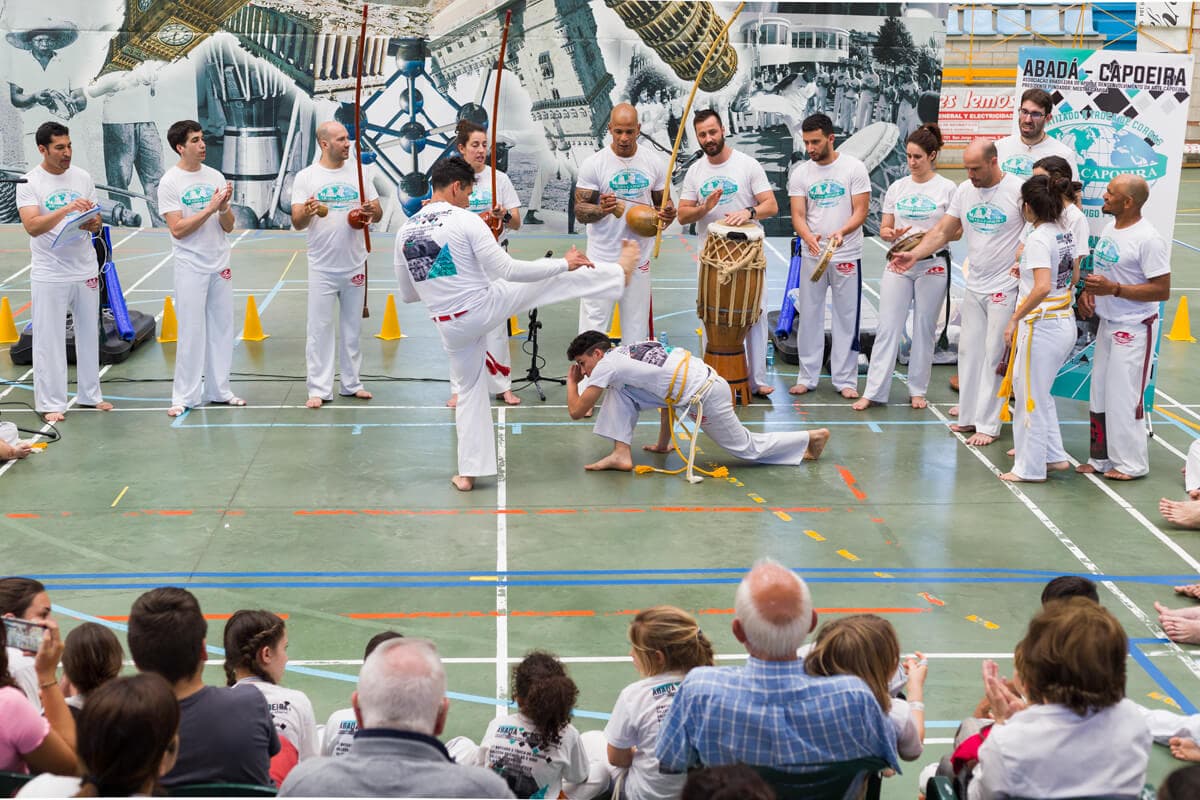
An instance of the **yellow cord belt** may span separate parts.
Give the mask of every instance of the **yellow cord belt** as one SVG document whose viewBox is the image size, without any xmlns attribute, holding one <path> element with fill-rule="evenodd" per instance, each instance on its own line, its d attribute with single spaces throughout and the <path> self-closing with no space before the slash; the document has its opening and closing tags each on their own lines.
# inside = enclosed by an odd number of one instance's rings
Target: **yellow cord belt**
<svg viewBox="0 0 1200 800">
<path fill-rule="evenodd" d="M 1027 324 L 1029 328 L 1024 355 L 1026 362 L 1026 397 L 1025 401 L 1027 413 L 1032 413 L 1036 406 L 1033 398 L 1031 368 L 1032 339 L 1035 323 L 1043 319 L 1052 319 L 1067 315 L 1058 313 L 1070 308 L 1072 301 L 1070 293 L 1062 296 L 1049 298 L 1018 322 Z M 1014 328 L 1012 339 L 1009 344 L 1011 355 L 997 396 L 1004 398 L 1006 402 L 1001 406 L 1000 417 L 1001 422 L 1012 422 L 1012 415 L 1008 407 L 1007 400 L 1013 393 L 1013 379 L 1014 365 L 1018 354 L 1016 350 L 1019 325 Z M 1025 423 L 1028 425 L 1028 416 Z"/>
<path fill-rule="evenodd" d="M 685 463 L 682 467 L 673 470 L 657 468 L 647 465 L 639 465 L 634 468 L 636 474 L 660 473 L 671 475 L 685 473 L 689 483 L 700 483 L 703 479 L 693 474 L 697 472 L 710 477 L 720 478 L 729 476 L 728 469 L 724 466 L 708 471 L 694 465 L 696 444 L 700 431 L 700 425 L 703 418 L 703 398 L 716 380 L 716 373 L 710 367 L 708 378 L 686 403 L 690 414 L 694 414 L 696 423 L 692 430 L 688 431 L 690 440 L 688 453 L 685 457 L 679 444 L 675 429 L 678 418 L 676 414 L 676 405 L 681 403 L 688 381 L 689 367 L 692 356 L 690 352 L 682 350 L 683 358 L 675 369 L 664 400 L 673 449 Z"/>
</svg>

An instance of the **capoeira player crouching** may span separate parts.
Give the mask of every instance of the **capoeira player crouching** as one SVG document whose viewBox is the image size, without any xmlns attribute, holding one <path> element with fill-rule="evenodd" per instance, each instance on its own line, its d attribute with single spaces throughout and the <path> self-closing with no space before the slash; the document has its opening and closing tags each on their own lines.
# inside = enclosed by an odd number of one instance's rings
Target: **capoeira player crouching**
<svg viewBox="0 0 1200 800">
<path fill-rule="evenodd" d="M 408 220 L 396 236 L 395 265 L 401 297 L 406 303 L 423 302 L 435 323 L 449 362 L 451 378 L 459 393 L 456 415 L 458 473 L 451 480 L 459 491 L 471 491 L 477 477 L 496 475 L 497 463 L 488 392 L 486 339 L 488 332 L 522 309 L 591 295 L 611 302 L 620 296 L 636 266 L 639 252 L 636 242 L 623 242 L 618 264 L 590 262 L 574 247 L 562 258 L 519 261 L 512 258 L 499 246 L 484 221 L 468 210 L 475 172 L 461 157 L 451 157 L 435 164 L 430 173 L 432 200 Z"/>
<path fill-rule="evenodd" d="M 291 213 L 294 229 L 307 231 L 309 279 L 306 343 L 307 407 L 318 408 L 333 399 L 335 349 L 338 355 L 342 397 L 372 399 L 360 380 L 361 356 L 359 341 L 366 284 L 366 248 L 363 233 L 347 223 L 350 212 L 356 210 L 372 223 L 382 219 L 382 210 L 372 180 L 365 180 L 366 199 L 358 196 L 356 166 L 349 161 L 350 141 L 346 128 L 338 122 L 328 121 L 318 126 L 317 135 L 321 156 L 318 162 L 300 171 L 293 184 Z M 334 308 L 339 316 L 340 347 L 335 348 Z"/>
<path fill-rule="evenodd" d="M 583 419 L 605 394 L 594 429 L 597 434 L 614 442 L 611 454 L 586 466 L 586 470 L 633 470 L 631 442 L 640 411 L 646 408 L 661 408 L 660 434 L 656 444 L 643 446 L 646 451 L 662 453 L 670 452 L 671 434 L 668 405 L 685 413 L 697 399 L 704 403 L 699 427 L 723 448 L 739 458 L 762 463 L 796 465 L 819 457 L 829 438 L 828 429 L 757 434 L 749 432 L 735 416 L 729 384 L 701 360 L 678 348 L 668 348 L 653 340 L 613 349 L 606 334 L 590 330 L 574 338 L 566 354 L 573 363 L 567 376 L 568 410 L 572 419 Z M 580 393 L 578 384 L 587 376 L 589 385 Z"/>
<path fill-rule="evenodd" d="M 77 373 L 78 405 L 109 411 L 113 406 L 102 399 L 99 375 L 99 297 L 96 254 L 88 236 L 53 248 L 54 241 L 71 216 L 86 211 L 96 205 L 96 190 L 88 172 L 71 165 L 72 149 L 68 128 L 56 122 L 45 122 L 36 130 L 35 139 L 43 161 L 26 175 L 17 188 L 17 204 L 21 222 L 30 237 L 33 335 L 34 404 L 47 422 L 62 421 L 68 406 L 68 374 L 66 354 L 66 318 L 69 311 L 74 321 Z M 90 232 L 99 231 L 101 223 L 98 216 L 83 226 Z"/>
<path fill-rule="evenodd" d="M 1089 406 L 1091 414 L 1091 458 L 1076 471 L 1087 473 L 1100 472 L 1108 479 L 1127 480 L 1148 474 L 1148 443 L 1142 399 L 1151 364 L 1158 325 L 1158 303 L 1170 297 L 1170 267 L 1165 240 L 1140 213 L 1149 195 L 1148 185 L 1140 176 L 1122 175 L 1110 180 L 1104 196 L 1103 212 L 1113 215 L 1093 250 L 1093 274 L 1087 277 L 1079 305 L 1088 317 L 1093 310 L 1100 318 L 1096 339 Z"/>
<path fill-rule="evenodd" d="M 174 418 L 205 401 L 243 407 L 247 402 L 233 394 L 229 382 L 235 333 L 230 248 L 226 234 L 233 230 L 235 219 L 230 205 L 232 187 L 220 172 L 204 164 L 206 148 L 200 124 L 190 119 L 173 123 L 167 133 L 168 144 L 179 156 L 179 163 L 167 171 L 159 185 L 159 208 L 170 230 L 174 262 L 175 304 L 179 321 L 171 406 L 166 414 Z"/>
</svg>

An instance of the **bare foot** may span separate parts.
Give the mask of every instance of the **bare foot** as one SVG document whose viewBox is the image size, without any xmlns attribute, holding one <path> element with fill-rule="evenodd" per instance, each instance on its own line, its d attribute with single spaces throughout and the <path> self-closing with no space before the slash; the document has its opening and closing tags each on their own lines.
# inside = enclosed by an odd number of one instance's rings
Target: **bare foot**
<svg viewBox="0 0 1200 800">
<path fill-rule="evenodd" d="M 516 395 L 510 390 L 507 390 L 497 395 L 497 399 L 504 401 L 508 405 L 520 405 L 522 401 L 520 397 Z"/>
<path fill-rule="evenodd" d="M 1186 528 L 1200 528 L 1200 501 L 1173 501 L 1162 497 L 1159 504 L 1160 514 L 1168 521 Z"/>
<path fill-rule="evenodd" d="M 1154 604 L 1155 609 L 1159 612 L 1160 619 L 1168 617 L 1174 617 L 1188 619 L 1200 619 L 1200 606 L 1194 606 L 1177 609 L 1171 609 L 1156 601 Z"/>
<path fill-rule="evenodd" d="M 953 424 L 948 427 L 952 432 L 959 433 L 974 433 L 976 429 L 974 425 L 965 425 Z"/>
<path fill-rule="evenodd" d="M 1077 474 L 1093 474 L 1098 471 L 1089 463 L 1084 462 L 1077 466 L 1075 470 Z"/>
<path fill-rule="evenodd" d="M 997 440 L 997 437 L 978 432 L 967 438 L 966 444 L 974 446 L 987 446 L 993 443 Z"/>
<path fill-rule="evenodd" d="M 846 387 L 840 390 L 841 396 L 846 399 L 855 399 L 859 397 L 859 392 L 854 388 L 850 387 Z"/>
<path fill-rule="evenodd" d="M 801 384 L 797 384 L 789 388 L 789 394 L 794 395 L 802 395 L 812 391 L 814 387 L 811 388 Z"/>
<path fill-rule="evenodd" d="M 81 408 L 90 408 L 102 411 L 111 411 L 115 406 L 111 403 L 106 401 L 102 401 L 94 405 L 79 404 Z"/>
<path fill-rule="evenodd" d="M 1171 616 L 1163 616 L 1159 621 L 1168 638 L 1172 641 L 1182 644 L 1200 644 L 1200 620 L 1189 619 L 1185 617 Z"/>
<path fill-rule="evenodd" d="M 1067 461 L 1058 461 L 1054 462 L 1049 462 L 1045 465 L 1048 471 L 1065 471 L 1070 469 L 1070 463 Z"/>
<path fill-rule="evenodd" d="M 1121 481 L 1127 481 L 1134 480 L 1136 476 L 1131 476 L 1114 469 L 1112 469 L 1102 474 L 1107 479 Z"/>
<path fill-rule="evenodd" d="M 321 408 L 324 402 L 322 398 L 314 396 L 315 397 L 309 397 L 305 404 L 307 408 L 316 409 Z"/>
<path fill-rule="evenodd" d="M 1010 448 L 1005 454 L 1009 457 L 1015 457 L 1016 453 L 1015 446 L 1014 448 Z"/>
<path fill-rule="evenodd" d="M 445 406 L 449 408 L 456 408 L 458 399 L 457 393 L 455 393 L 450 396 L 450 398 L 446 401 Z"/>
<path fill-rule="evenodd" d="M 764 397 L 770 395 L 776 389 L 772 386 L 763 384 L 759 384 L 756 388 L 754 392 L 755 395 Z"/>
<path fill-rule="evenodd" d="M 952 406 L 948 411 L 948 415 L 951 417 L 959 417 L 959 406 Z"/>
<path fill-rule="evenodd" d="M 865 397 L 862 397 L 852 404 L 851 409 L 857 411 L 863 411 L 870 407 L 882 406 L 886 404 L 880 402 L 871 400 Z"/>
<path fill-rule="evenodd" d="M 1200 761 L 1200 749 L 1195 740 L 1189 738 L 1177 737 L 1173 737 L 1168 741 L 1172 756 L 1180 760 L 1191 761 Z"/>
<path fill-rule="evenodd" d="M 43 418 L 45 422 L 53 423 L 63 421 L 65 418 L 65 413 L 61 412 L 47 412 Z"/>
<path fill-rule="evenodd" d="M 669 444 L 660 447 L 657 443 L 645 445 L 643 446 L 643 450 L 647 452 L 665 454 L 673 451 L 673 446 Z"/>
<path fill-rule="evenodd" d="M 1009 482 L 1020 482 L 1041 483 L 1046 481 L 1046 479 L 1027 479 L 1019 476 L 1014 472 L 1008 472 L 1000 475 L 1001 480 Z"/>
<path fill-rule="evenodd" d="M 1175 592 L 1182 595 L 1190 597 L 1194 599 L 1200 600 L 1200 582 L 1192 584 L 1173 587 Z"/>
<path fill-rule="evenodd" d="M 608 470 L 623 471 L 630 472 L 633 467 L 632 460 L 628 453 L 620 453 L 614 452 L 603 458 L 585 466 L 585 470 L 592 471 L 601 471 Z"/>
<path fill-rule="evenodd" d="M 1187 495 L 1193 500 L 1200 500 L 1200 488 L 1196 489 L 1188 490 Z"/>
<path fill-rule="evenodd" d="M 910 399 L 911 408 L 916 409 L 922 409 L 926 408 L 928 404 L 926 398 L 922 396 L 912 396 Z"/>
<path fill-rule="evenodd" d="M 959 375 L 953 375 L 949 380 L 949 386 L 952 391 L 959 392 Z"/>
<path fill-rule="evenodd" d="M 167 412 L 167 416 L 172 418 L 177 417 L 183 414 L 186 410 L 186 408 L 182 406 L 171 406 Z"/>
<path fill-rule="evenodd" d="M 473 490 L 474 484 L 474 477 L 458 475 L 454 475 L 451 480 L 452 485 L 460 492 L 468 492 Z"/>
<path fill-rule="evenodd" d="M 829 429 L 819 428 L 809 432 L 810 436 L 809 444 L 803 456 L 804 460 L 817 460 L 820 456 L 828 442 L 830 435 Z"/>
<path fill-rule="evenodd" d="M 622 241 L 620 253 L 617 260 L 623 271 L 625 276 L 625 285 L 629 284 L 640 260 L 640 248 L 637 242 L 631 239 L 626 239 Z"/>
<path fill-rule="evenodd" d="M 357 399 L 362 399 L 366 400 L 373 399 L 373 394 L 369 391 L 364 389 L 360 389 L 352 395 Z"/>
</svg>

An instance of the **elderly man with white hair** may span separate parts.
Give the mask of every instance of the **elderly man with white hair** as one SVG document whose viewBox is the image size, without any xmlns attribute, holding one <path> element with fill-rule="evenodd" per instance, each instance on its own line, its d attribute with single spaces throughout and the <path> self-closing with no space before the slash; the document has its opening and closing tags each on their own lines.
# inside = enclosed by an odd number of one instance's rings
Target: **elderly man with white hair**
<svg viewBox="0 0 1200 800">
<path fill-rule="evenodd" d="M 381 643 L 364 662 L 351 702 L 359 727 L 349 753 L 339 758 L 323 757 L 306 760 L 295 767 L 280 788 L 280 796 L 315 796 L 470 797 L 513 798 L 504 779 L 484 768 L 457 765 L 436 737 L 443 732 L 449 707 L 444 669 L 433 643 L 419 639 L 398 638 Z"/>
<path fill-rule="evenodd" d="M 732 632 L 750 655 L 745 666 L 693 668 L 681 684 L 662 726 L 656 753 L 663 771 L 682 772 L 695 766 L 718 766 L 739 763 L 798 772 L 820 765 L 869 757 L 879 757 L 899 772 L 895 732 L 867 684 L 855 676 L 809 677 L 796 653 L 816 624 L 817 617 L 807 585 L 793 571 L 770 559 L 758 561 L 737 588 Z"/>
</svg>

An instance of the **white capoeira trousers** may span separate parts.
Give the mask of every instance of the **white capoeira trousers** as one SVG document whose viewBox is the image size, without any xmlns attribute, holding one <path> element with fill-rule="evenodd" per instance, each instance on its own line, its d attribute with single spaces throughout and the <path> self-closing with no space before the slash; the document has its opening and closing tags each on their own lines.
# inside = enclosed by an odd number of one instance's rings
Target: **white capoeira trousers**
<svg viewBox="0 0 1200 800">
<path fill-rule="evenodd" d="M 1089 464 L 1098 471 L 1105 472 L 1113 469 L 1132 477 L 1145 476 L 1149 471 L 1146 421 L 1135 416 L 1145 388 L 1144 370 L 1148 348 L 1152 348 L 1157 336 L 1158 320 L 1150 326 L 1137 322 L 1114 323 L 1101 318 L 1096 336 L 1089 405 L 1092 414 L 1104 413 L 1107 459 L 1089 458 Z"/>
<path fill-rule="evenodd" d="M 202 273 L 177 264 L 174 269 L 175 295 L 178 329 L 172 397 L 172 405 L 187 408 L 196 407 L 205 402 L 227 402 L 234 397 L 230 384 L 233 345 L 235 337 L 232 281 L 228 270 L 218 273 Z"/>
<path fill-rule="evenodd" d="M 644 341 L 650 338 L 651 281 L 650 264 L 647 260 L 638 267 L 618 301 L 620 306 L 621 342 L 626 345 Z M 579 332 L 594 330 L 609 332 L 612 320 L 613 304 L 585 297 L 580 303 L 579 318 Z"/>
<path fill-rule="evenodd" d="M 511 389 L 511 366 L 510 337 L 508 331 L 508 320 L 486 334 L 486 352 L 493 357 L 493 369 L 489 369 L 487 373 L 487 382 L 489 394 L 493 396 L 502 394 Z M 457 395 L 459 389 L 451 376 L 451 392 Z M 506 375 L 500 367 L 508 369 L 510 374 Z"/>
<path fill-rule="evenodd" d="M 1017 294 L 1015 288 L 1010 292 L 980 293 L 968 290 L 964 294 L 961 316 L 962 320 L 958 359 L 960 389 L 958 425 L 973 426 L 977 432 L 994 437 L 998 436 L 1001 427 L 1000 412 L 1006 400 L 997 396 L 1003 376 L 995 373 L 1005 350 L 1004 331 L 1015 309 Z"/>
<path fill-rule="evenodd" d="M 361 363 L 360 338 L 363 300 L 366 289 L 363 272 L 331 273 L 313 270 L 310 266 L 306 334 L 307 393 L 309 397 L 315 397 L 327 401 L 332 400 L 335 349 L 341 378 L 341 395 L 353 395 L 364 388 L 360 379 Z M 334 309 L 338 314 L 337 335 L 340 342 L 335 341 Z"/>
<path fill-rule="evenodd" d="M 497 470 L 495 437 L 492 425 L 486 359 L 488 334 L 520 310 L 592 295 L 612 303 L 624 289 L 624 271 L 616 263 L 597 263 L 594 268 L 585 267 L 540 281 L 521 283 L 499 280 L 492 283 L 476 304 L 463 314 L 445 322 L 435 322 L 448 358 L 452 384 L 458 392 L 456 417 L 458 475 L 470 477 L 495 475 Z"/>
<path fill-rule="evenodd" d="M 1066 461 L 1055 402 L 1050 390 L 1059 370 L 1069 357 L 1076 335 L 1073 312 L 1056 310 L 1030 324 L 1025 318 L 1018 322 L 1017 346 L 1013 355 L 1013 386 L 1016 399 L 1013 420 L 1015 455 L 1013 473 L 1026 480 L 1045 479 L 1047 463 Z M 1026 410 L 1029 397 L 1034 401 L 1034 411 Z"/>
<path fill-rule="evenodd" d="M 99 300 L 98 279 L 64 282 L 31 281 L 31 311 L 33 327 L 34 406 L 40 413 L 65 412 L 68 406 L 68 366 L 66 350 L 66 318 L 68 311 L 72 314 L 75 335 L 77 399 L 80 406 L 94 406 L 103 401 L 99 376 Z"/>
<path fill-rule="evenodd" d="M 1185 490 L 1189 493 L 1200 490 L 1200 440 L 1196 440 L 1190 445 L 1187 455 L 1185 469 Z"/>
<path fill-rule="evenodd" d="M 861 261 L 845 262 L 831 261 L 821 278 L 814 283 L 811 279 L 819 259 L 809 254 L 806 249 L 801 264 L 797 327 L 797 342 L 799 369 L 796 384 L 815 390 L 819 382 L 824 352 L 825 303 L 827 290 L 832 290 L 831 354 L 830 359 L 832 382 L 835 390 L 856 389 L 858 380 L 857 351 L 851 349 L 851 344 L 858 332 L 857 326 L 861 299 Z"/>
<path fill-rule="evenodd" d="M 887 403 L 892 376 L 911 304 L 913 308 L 913 328 L 907 379 L 910 396 L 925 397 L 930 380 L 937 321 L 946 293 L 947 276 L 944 258 L 933 258 L 919 262 L 904 273 L 885 270 L 881 279 L 879 320 L 870 360 L 864 396 L 874 402 Z M 941 272 L 928 272 L 941 267 Z"/>
<path fill-rule="evenodd" d="M 751 433 L 741 424 L 734 411 L 731 389 L 725 379 L 717 376 L 703 398 L 703 418 L 701 429 L 717 444 L 733 455 L 743 460 L 771 464 L 799 465 L 808 447 L 810 437 L 808 431 L 792 431 L 772 433 Z M 633 435 L 641 410 L 649 408 L 663 408 L 662 401 L 651 405 L 643 393 L 634 393 L 624 389 L 609 388 L 605 393 L 594 428 L 596 435 L 626 444 L 632 444 Z M 688 406 L 680 406 L 680 412 L 686 411 Z"/>
</svg>

